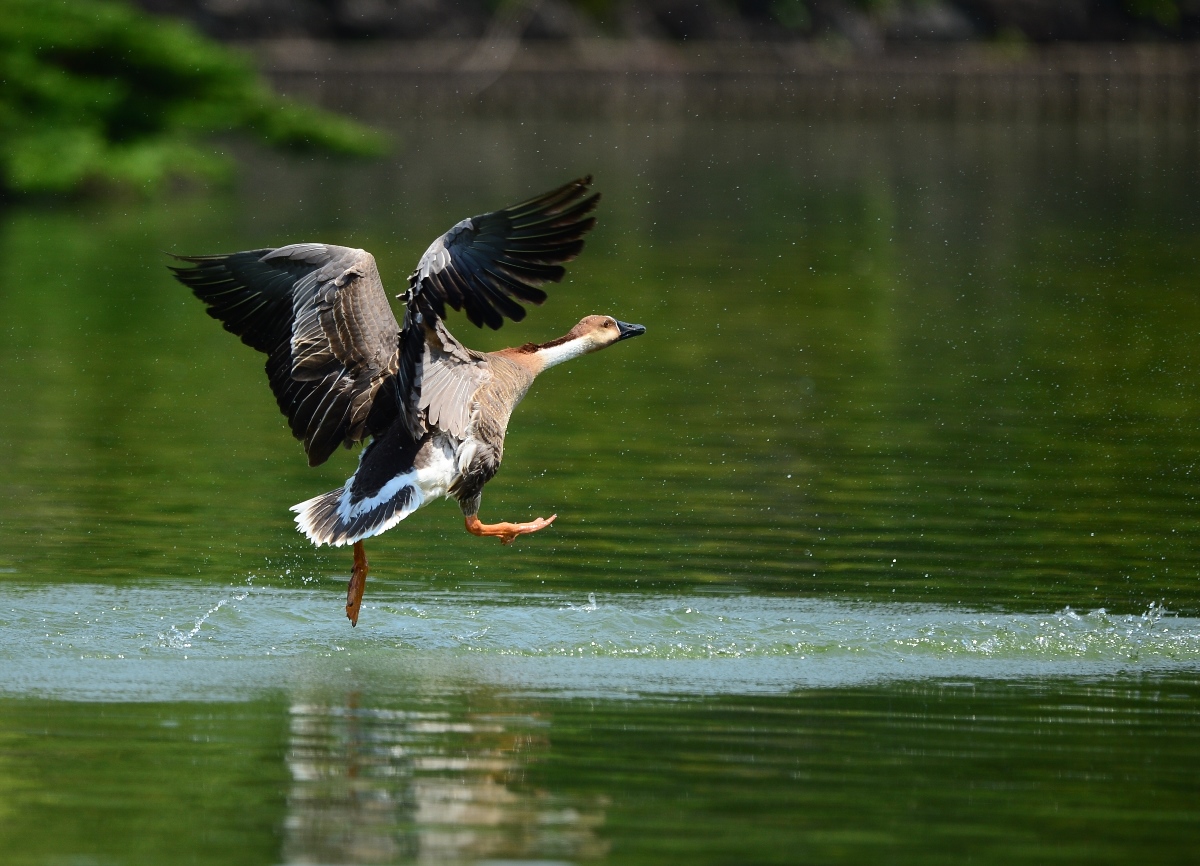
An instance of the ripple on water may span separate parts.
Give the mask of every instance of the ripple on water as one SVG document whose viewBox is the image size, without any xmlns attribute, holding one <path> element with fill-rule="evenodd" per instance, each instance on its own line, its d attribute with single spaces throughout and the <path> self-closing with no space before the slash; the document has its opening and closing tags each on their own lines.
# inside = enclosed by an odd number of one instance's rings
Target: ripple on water
<svg viewBox="0 0 1200 866">
<path fill-rule="evenodd" d="M 1200 620 L 1175 616 L 1158 604 L 1139 614 L 1064 610 L 1042 614 L 990 612 L 943 606 L 882 604 L 748 595 L 686 597 L 648 594 L 580 595 L 419 592 L 382 585 L 374 587 L 358 629 L 351 630 L 341 617 L 339 594 L 328 589 L 257 587 L 249 583 L 221 588 L 209 584 L 77 585 L 56 587 L 52 594 L 32 585 L 0 589 L 5 638 L 0 645 L 0 692 L 86 698 L 165 699 L 232 697 L 303 682 L 344 680 L 348 667 L 355 676 L 385 682 L 399 670 L 434 670 L 448 682 L 467 678 L 521 689 L 596 693 L 776 691 L 892 679 L 1000 678 L 1200 668 Z"/>
</svg>

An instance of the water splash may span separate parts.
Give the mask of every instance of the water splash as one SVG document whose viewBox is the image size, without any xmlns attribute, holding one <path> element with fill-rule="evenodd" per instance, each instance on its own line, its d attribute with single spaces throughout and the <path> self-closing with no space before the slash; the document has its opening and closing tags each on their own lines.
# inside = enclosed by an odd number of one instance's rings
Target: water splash
<svg viewBox="0 0 1200 866">
<path fill-rule="evenodd" d="M 589 591 L 587 595 L 588 602 L 584 605 L 578 605 L 573 602 L 568 601 L 564 607 L 560 608 L 562 610 L 567 610 L 585 612 L 594 612 L 599 610 L 595 593 Z"/>
<path fill-rule="evenodd" d="M 231 601 L 238 602 L 245 600 L 249 596 L 249 591 L 227 598 L 222 598 L 197 619 L 187 632 L 182 632 L 174 625 L 170 625 L 168 633 L 158 633 L 160 645 L 174 649 L 192 649 L 192 641 L 200 632 L 209 619 Z"/>
<path fill-rule="evenodd" d="M 585 605 L 557 594 L 519 594 L 483 591 L 433 592 L 382 583 L 372 587 L 358 628 L 351 631 L 341 617 L 340 591 L 302 587 L 255 587 L 252 607 L 227 614 L 252 594 L 248 584 L 213 601 L 212 584 L 60 587 L 52 598 L 32 587 L 0 586 L 0 693 L 45 693 L 155 699 L 246 695 L 312 678 L 333 683 L 360 676 L 368 688 L 391 688 L 400 671 L 422 669 L 432 681 L 472 680 L 518 689 L 576 692 L 777 691 L 812 685 L 843 685 L 891 679 L 991 679 L 1200 669 L 1200 619 L 1177 616 L 1159 602 L 1139 613 L 1079 612 L 1069 607 L 1050 613 L 990 612 L 943 606 L 860 603 L 790 597 L 606 594 L 602 603 L 590 592 Z M 187 626 L 177 625 L 180 611 L 198 611 Z M 176 667 L 189 664 L 186 677 Z"/>
</svg>

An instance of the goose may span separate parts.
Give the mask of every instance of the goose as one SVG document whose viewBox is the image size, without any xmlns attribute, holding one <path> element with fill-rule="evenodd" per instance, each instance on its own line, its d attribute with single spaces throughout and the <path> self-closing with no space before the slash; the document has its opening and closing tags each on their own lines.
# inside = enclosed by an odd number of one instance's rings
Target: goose
<svg viewBox="0 0 1200 866">
<path fill-rule="evenodd" d="M 603 315 L 588 315 L 561 338 L 485 353 L 466 348 L 446 328 L 446 308 L 464 312 L 471 324 L 499 329 L 505 320 L 522 321 L 526 303 L 541 305 L 547 296 L 540 286 L 563 279 L 564 265 L 579 256 L 599 198 L 587 176 L 513 206 L 460 221 L 430 245 L 409 278 L 402 325 L 393 314 L 372 255 L 364 250 L 317 243 L 302 243 L 219 255 L 177 256 L 171 270 L 207 307 L 207 313 L 249 346 L 267 355 L 265 370 L 277 403 L 313 466 L 323 464 L 337 448 L 366 442 L 355 470 L 342 487 L 292 506 L 296 525 L 314 545 L 353 546 L 353 568 L 347 590 L 346 615 L 356 627 L 369 566 L 362 542 L 390 529 L 425 504 L 445 496 L 458 501 L 468 533 L 509 543 L 554 524 L 557 514 L 524 522 L 482 523 L 479 517 L 483 486 L 499 471 L 509 418 L 540 372 L 646 332 L 644 327 Z"/>
</svg>

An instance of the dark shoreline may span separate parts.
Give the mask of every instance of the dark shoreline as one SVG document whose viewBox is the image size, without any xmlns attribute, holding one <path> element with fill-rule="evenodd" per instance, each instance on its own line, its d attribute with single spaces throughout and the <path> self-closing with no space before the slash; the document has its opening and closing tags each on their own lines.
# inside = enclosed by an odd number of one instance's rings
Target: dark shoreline
<svg viewBox="0 0 1200 866">
<path fill-rule="evenodd" d="M 514 117 L 684 117 L 693 115 L 754 118 L 929 118 L 1129 120 L 1192 123 L 1200 122 L 1200 45 L 1060 45 L 1034 49 L 970 45 L 923 51 L 905 50 L 869 56 L 842 53 L 810 43 L 665 43 L 645 41 L 592 40 L 553 44 L 458 41 L 357 43 L 280 40 L 245 44 L 278 90 L 387 125 L 387 117 L 491 116 Z"/>
</svg>

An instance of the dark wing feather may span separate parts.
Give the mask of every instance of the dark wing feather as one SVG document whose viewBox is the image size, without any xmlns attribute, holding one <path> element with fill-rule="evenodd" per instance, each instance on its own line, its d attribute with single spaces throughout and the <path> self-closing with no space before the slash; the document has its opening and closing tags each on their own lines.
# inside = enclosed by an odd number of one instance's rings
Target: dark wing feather
<svg viewBox="0 0 1200 866">
<path fill-rule="evenodd" d="M 561 266 L 575 258 L 583 248 L 583 236 L 596 224 L 590 215 L 601 196 L 589 193 L 591 176 L 571 182 L 550 192 L 505 209 L 463 220 L 431 245 L 412 274 L 406 302 L 432 318 L 444 318 L 446 305 L 456 310 L 464 310 L 472 323 L 498 329 L 506 317 L 518 322 L 526 316 L 522 303 L 542 304 L 547 296 L 539 287 L 548 282 L 560 282 L 566 270 Z"/>
<path fill-rule="evenodd" d="M 174 267 L 175 275 L 208 306 L 208 313 L 250 346 L 267 354 L 266 370 L 279 407 L 289 421 L 293 434 L 303 442 L 311 465 L 323 463 L 340 444 L 351 445 L 384 430 L 406 406 L 395 391 L 406 394 L 408 382 L 396 382 L 400 364 L 399 326 L 388 304 L 373 257 L 364 251 L 320 244 L 301 244 L 215 256 L 175 257 L 193 267 Z M 376 402 L 376 396 L 386 384 L 389 393 Z"/>
</svg>

